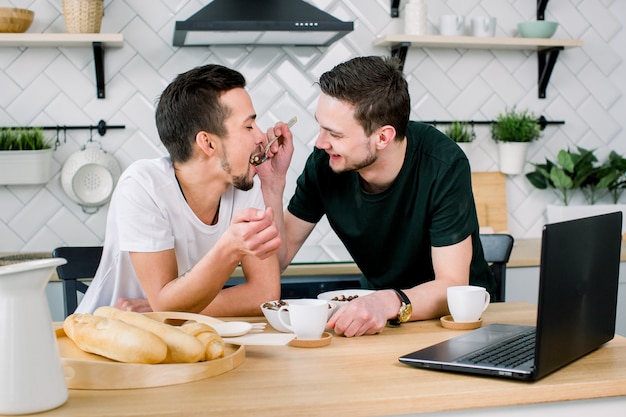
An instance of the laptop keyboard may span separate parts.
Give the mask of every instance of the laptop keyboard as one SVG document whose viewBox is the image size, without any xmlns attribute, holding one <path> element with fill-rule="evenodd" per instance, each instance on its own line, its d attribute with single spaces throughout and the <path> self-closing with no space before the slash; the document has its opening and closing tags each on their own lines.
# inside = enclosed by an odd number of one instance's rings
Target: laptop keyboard
<svg viewBox="0 0 626 417">
<path fill-rule="evenodd" d="M 521 334 L 515 338 L 507 339 L 479 351 L 474 352 L 459 359 L 458 362 L 484 366 L 492 366 L 504 368 L 513 368 L 533 358 L 535 351 L 535 329 L 529 329 L 529 331 Z"/>
</svg>

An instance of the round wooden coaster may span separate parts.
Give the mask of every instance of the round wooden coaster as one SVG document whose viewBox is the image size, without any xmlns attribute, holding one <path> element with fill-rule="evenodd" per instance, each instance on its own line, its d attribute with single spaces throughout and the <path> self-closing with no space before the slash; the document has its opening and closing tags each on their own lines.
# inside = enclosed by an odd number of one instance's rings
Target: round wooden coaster
<svg viewBox="0 0 626 417">
<path fill-rule="evenodd" d="M 305 340 L 293 339 L 289 344 L 289 346 L 307 348 L 312 348 L 321 347 L 329 345 L 332 339 L 332 335 L 328 332 L 324 332 L 320 339 L 309 339 Z"/>
<path fill-rule="evenodd" d="M 440 321 L 443 327 L 445 328 L 457 330 L 466 330 L 475 329 L 481 327 L 482 323 L 482 318 L 474 322 L 455 322 L 451 315 L 447 315 L 440 318 Z"/>
</svg>

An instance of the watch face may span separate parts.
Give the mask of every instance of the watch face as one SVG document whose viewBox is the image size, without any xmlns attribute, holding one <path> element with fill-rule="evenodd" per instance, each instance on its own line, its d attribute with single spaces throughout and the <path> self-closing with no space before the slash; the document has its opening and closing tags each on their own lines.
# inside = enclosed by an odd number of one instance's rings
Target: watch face
<svg viewBox="0 0 626 417">
<path fill-rule="evenodd" d="M 403 303 L 403 304 L 398 314 L 398 321 L 403 322 L 405 322 L 409 320 L 412 314 L 412 307 L 411 305 L 407 305 Z"/>
</svg>

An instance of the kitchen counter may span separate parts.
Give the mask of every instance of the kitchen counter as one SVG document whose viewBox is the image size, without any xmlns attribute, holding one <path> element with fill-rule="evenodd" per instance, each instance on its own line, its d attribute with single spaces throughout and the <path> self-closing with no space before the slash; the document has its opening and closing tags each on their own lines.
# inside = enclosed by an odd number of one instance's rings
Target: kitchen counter
<svg viewBox="0 0 626 417">
<path fill-rule="evenodd" d="M 289 279 L 294 277 L 323 276 L 352 276 L 360 275 L 361 272 L 354 262 L 330 262 L 328 263 L 293 263 L 283 272 L 282 277 Z M 516 239 L 507 268 L 523 267 L 538 267 L 540 262 L 541 239 Z M 13 253 L 0 254 L 0 264 L 3 257 L 11 257 L 24 258 L 30 256 L 35 257 L 49 257 L 50 253 L 45 252 L 33 253 L 35 254 Z M 626 263 L 626 242 L 622 241 L 621 261 Z M 241 269 L 237 268 L 233 274 L 233 278 L 239 278 L 243 277 Z M 52 274 L 51 281 L 58 281 L 56 274 Z"/>
<path fill-rule="evenodd" d="M 626 406 L 626 339 L 619 336 L 598 350 L 534 383 L 455 374 L 414 368 L 397 362 L 399 356 L 457 335 L 462 332 L 442 328 L 438 319 L 404 324 L 396 328 L 387 328 L 379 335 L 352 338 L 334 337 L 329 346 L 309 349 L 286 346 L 246 346 L 246 360 L 237 368 L 224 374 L 195 382 L 155 388 L 115 390 L 70 390 L 69 399 L 65 405 L 37 416 L 184 416 L 216 415 L 241 416 L 277 416 L 318 415 L 367 416 L 427 413 L 455 410 L 461 412 L 494 415 L 522 415 L 524 408 L 532 405 L 533 416 L 559 415 L 576 400 L 578 411 L 589 415 L 605 406 L 611 409 L 602 415 L 619 416 Z M 535 324 L 537 307 L 527 303 L 496 303 L 490 305 L 483 317 L 484 323 Z M 251 321 L 265 321 L 258 317 L 245 319 Z"/>
</svg>

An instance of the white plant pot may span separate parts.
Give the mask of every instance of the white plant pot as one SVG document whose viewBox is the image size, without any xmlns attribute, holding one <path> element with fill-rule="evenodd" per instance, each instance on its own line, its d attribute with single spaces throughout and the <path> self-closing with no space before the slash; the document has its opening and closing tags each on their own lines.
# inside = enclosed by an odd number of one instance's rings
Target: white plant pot
<svg viewBox="0 0 626 417">
<path fill-rule="evenodd" d="M 554 205 L 548 204 L 546 212 L 548 223 L 552 223 L 587 217 L 614 212 L 619 211 L 623 212 L 624 220 L 622 226 L 622 233 L 626 233 L 626 205 L 622 204 L 607 204 L 585 205 L 571 205 L 567 206 L 559 205 Z"/>
<path fill-rule="evenodd" d="M 51 162 L 53 149 L 46 149 L 42 150 L 18 151 L 0 151 L 0 185 L 29 184 L 43 184 L 48 182 L 51 177 Z"/>
<path fill-rule="evenodd" d="M 526 157 L 529 144 L 528 142 L 498 142 L 500 172 L 509 175 L 518 175 L 522 173 L 526 162 Z"/>
</svg>

